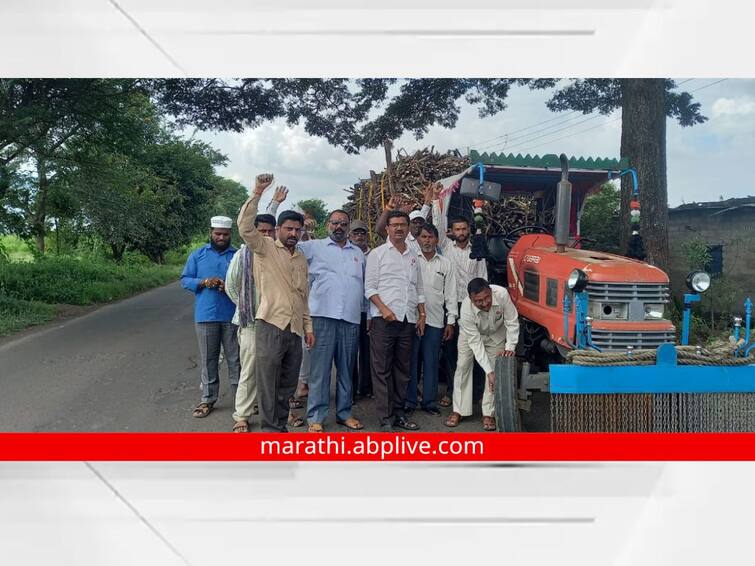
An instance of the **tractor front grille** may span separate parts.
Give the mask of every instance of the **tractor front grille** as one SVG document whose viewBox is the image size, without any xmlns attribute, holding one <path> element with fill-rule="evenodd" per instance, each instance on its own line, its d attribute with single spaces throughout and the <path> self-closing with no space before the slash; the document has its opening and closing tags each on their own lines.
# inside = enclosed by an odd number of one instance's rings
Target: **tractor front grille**
<svg viewBox="0 0 755 566">
<path fill-rule="evenodd" d="M 662 284 L 615 283 L 605 283 L 589 282 L 586 289 L 591 301 L 608 302 L 624 302 L 639 301 L 643 303 L 667 303 L 670 296 L 668 285 Z"/>
<path fill-rule="evenodd" d="M 592 329 L 591 333 L 593 343 L 604 351 L 611 350 L 626 350 L 627 346 L 631 346 L 635 349 L 654 349 L 666 342 L 676 343 L 675 333 L 673 330 L 653 331 L 610 331 L 606 330 Z"/>
</svg>

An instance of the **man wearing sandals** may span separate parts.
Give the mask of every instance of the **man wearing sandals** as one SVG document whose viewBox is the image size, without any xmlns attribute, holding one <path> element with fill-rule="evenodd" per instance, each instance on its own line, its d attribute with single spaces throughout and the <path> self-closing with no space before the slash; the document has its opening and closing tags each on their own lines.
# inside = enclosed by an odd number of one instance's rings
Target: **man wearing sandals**
<svg viewBox="0 0 755 566">
<path fill-rule="evenodd" d="M 418 430 L 417 424 L 407 418 L 404 407 L 409 378 L 413 334 L 423 336 L 425 324 L 424 293 L 418 255 L 412 252 L 406 242 L 410 224 L 409 215 L 404 211 L 392 210 L 387 214 L 387 224 L 388 241 L 371 251 L 367 259 L 365 282 L 365 295 L 371 302 L 370 356 L 371 360 L 376 409 L 382 431 L 391 432 L 393 426 L 407 430 Z"/>
<path fill-rule="evenodd" d="M 211 219 L 210 243 L 190 254 L 181 276 L 181 286 L 195 294 L 195 325 L 199 346 L 201 368 L 202 400 L 193 411 L 193 416 L 199 418 L 206 417 L 212 410 L 218 398 L 220 385 L 219 374 L 219 362 L 221 343 L 227 360 L 232 397 L 235 398 L 240 372 L 239 350 L 236 325 L 232 323 L 235 306 L 225 293 L 225 280 L 229 265 L 236 251 L 230 244 L 232 219 L 222 216 L 216 216 Z"/>
<path fill-rule="evenodd" d="M 286 432 L 289 415 L 289 399 L 296 389 L 302 354 L 301 338 L 304 334 L 308 349 L 315 345 L 315 338 L 307 304 L 308 290 L 308 275 L 306 258 L 296 249 L 304 224 L 303 215 L 292 211 L 285 211 L 279 215 L 276 231 L 277 240 L 263 236 L 254 225 L 261 196 L 274 180 L 272 174 L 257 175 L 253 196 L 242 206 L 238 219 L 239 232 L 247 245 L 254 253 L 255 279 L 260 300 L 256 314 L 255 359 L 261 428 L 263 432 Z"/>
<path fill-rule="evenodd" d="M 362 303 L 364 295 L 363 279 L 365 267 L 364 253 L 348 240 L 350 217 L 342 209 L 330 213 L 327 222 L 328 238 L 301 242 L 298 247 L 307 259 L 309 271 L 309 308 L 317 343 L 310 351 L 310 372 L 308 384 L 307 419 L 310 432 L 323 432 L 323 423 L 328 413 L 330 396 L 331 368 L 335 363 L 336 371 L 336 422 L 352 430 L 363 429 L 362 423 L 352 416 L 353 393 L 352 388 L 352 374 L 357 356 Z"/>
<path fill-rule="evenodd" d="M 495 285 L 490 285 L 484 278 L 475 278 L 469 282 L 467 289 L 468 293 L 462 304 L 459 324 L 458 361 L 454 377 L 453 410 L 445 424 L 450 427 L 456 427 L 464 416 L 472 416 L 472 367 L 475 359 L 486 373 L 487 383 L 482 400 L 483 430 L 495 432 L 494 404 L 495 356 L 513 356 L 519 336 L 518 313 L 505 288 Z"/>
<path fill-rule="evenodd" d="M 241 365 L 240 379 L 236 395 L 233 417 L 234 423 L 233 432 L 248 432 L 250 416 L 258 414 L 257 399 L 257 385 L 254 360 L 255 346 L 255 317 L 258 301 L 253 272 L 253 253 L 244 243 L 234 256 L 228 269 L 226 280 L 226 294 L 237 306 L 232 322 L 238 326 L 238 337 Z M 276 191 L 267 208 L 267 214 L 258 214 L 254 221 L 255 226 L 262 235 L 275 239 L 275 215 L 281 203 L 286 199 L 287 190 L 283 188 Z"/>
</svg>

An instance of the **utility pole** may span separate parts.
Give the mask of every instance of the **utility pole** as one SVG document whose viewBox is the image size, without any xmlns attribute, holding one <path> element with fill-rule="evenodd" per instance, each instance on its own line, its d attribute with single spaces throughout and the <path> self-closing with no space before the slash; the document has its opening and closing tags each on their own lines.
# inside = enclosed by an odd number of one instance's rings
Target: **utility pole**
<svg viewBox="0 0 755 566">
<path fill-rule="evenodd" d="M 389 193 L 391 196 L 394 194 L 395 190 L 393 175 L 392 150 L 393 145 L 391 139 L 386 139 L 382 142 L 385 150 L 386 164 L 386 173 L 388 180 Z"/>
</svg>

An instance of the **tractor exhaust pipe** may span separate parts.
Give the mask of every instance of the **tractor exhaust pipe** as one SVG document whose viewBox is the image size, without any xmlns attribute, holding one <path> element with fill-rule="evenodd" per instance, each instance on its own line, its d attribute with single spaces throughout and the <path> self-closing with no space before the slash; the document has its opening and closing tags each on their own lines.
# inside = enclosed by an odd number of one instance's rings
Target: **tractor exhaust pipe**
<svg viewBox="0 0 755 566">
<path fill-rule="evenodd" d="M 569 234 L 571 210 L 571 200 L 572 186 L 568 179 L 568 159 L 564 153 L 559 156 L 562 172 L 562 177 L 557 186 L 555 230 L 556 253 L 564 253 L 569 241 Z"/>
</svg>

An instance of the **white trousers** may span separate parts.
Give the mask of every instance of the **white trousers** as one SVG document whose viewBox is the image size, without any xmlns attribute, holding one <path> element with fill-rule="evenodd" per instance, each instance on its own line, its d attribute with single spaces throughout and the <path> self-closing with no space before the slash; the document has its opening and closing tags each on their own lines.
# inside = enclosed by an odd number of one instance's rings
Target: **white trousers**
<svg viewBox="0 0 755 566">
<path fill-rule="evenodd" d="M 473 412 L 473 378 L 474 354 L 469 345 L 466 333 L 460 332 L 458 342 L 458 355 L 457 364 L 454 376 L 453 405 L 453 411 L 458 413 L 462 416 L 471 416 Z M 496 354 L 505 348 L 505 340 L 498 341 L 496 335 L 482 337 L 491 366 L 495 367 Z M 482 402 L 482 416 L 494 416 L 494 395 L 485 376 L 485 384 Z"/>
<path fill-rule="evenodd" d="M 252 409 L 257 397 L 257 381 L 255 373 L 255 326 L 245 327 L 239 326 L 238 333 L 238 338 L 240 354 L 240 366 L 241 364 L 240 377 L 235 402 L 235 411 L 233 414 L 234 421 L 249 420 L 252 414 Z"/>
</svg>

